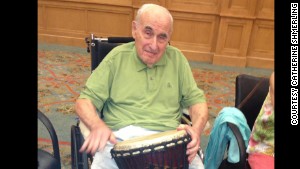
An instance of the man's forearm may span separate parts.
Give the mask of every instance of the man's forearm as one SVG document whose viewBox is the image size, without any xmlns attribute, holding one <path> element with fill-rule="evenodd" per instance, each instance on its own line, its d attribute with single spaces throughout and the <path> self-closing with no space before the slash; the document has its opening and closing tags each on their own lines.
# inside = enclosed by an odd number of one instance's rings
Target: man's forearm
<svg viewBox="0 0 300 169">
<path fill-rule="evenodd" d="M 208 119 L 208 111 L 207 104 L 205 103 L 198 103 L 189 107 L 189 114 L 192 122 L 192 126 L 195 130 L 199 136 L 200 136 L 205 126 Z"/>
<path fill-rule="evenodd" d="M 95 107 L 90 100 L 86 99 L 78 99 L 76 102 L 76 112 L 82 122 L 91 130 L 95 125 L 104 124 L 104 123 L 99 117 L 96 111 L 96 109 Z"/>
</svg>

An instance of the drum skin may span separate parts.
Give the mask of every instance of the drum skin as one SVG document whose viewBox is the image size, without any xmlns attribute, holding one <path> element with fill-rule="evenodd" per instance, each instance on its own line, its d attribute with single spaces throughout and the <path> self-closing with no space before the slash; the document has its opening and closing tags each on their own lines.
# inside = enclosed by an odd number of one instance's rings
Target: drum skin
<svg viewBox="0 0 300 169">
<path fill-rule="evenodd" d="M 186 153 L 187 145 L 191 140 L 191 138 L 184 129 L 179 131 L 175 130 L 170 131 L 162 132 L 146 136 L 138 137 L 117 143 L 111 151 L 111 154 L 120 169 L 188 169 L 189 165 Z"/>
</svg>

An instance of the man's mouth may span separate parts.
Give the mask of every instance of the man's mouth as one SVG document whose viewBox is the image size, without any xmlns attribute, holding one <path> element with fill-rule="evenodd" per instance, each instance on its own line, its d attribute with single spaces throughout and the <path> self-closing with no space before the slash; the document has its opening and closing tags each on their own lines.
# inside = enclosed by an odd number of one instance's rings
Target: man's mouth
<svg viewBox="0 0 300 169">
<path fill-rule="evenodd" d="M 157 53 L 158 52 L 145 50 L 146 52 L 152 55 L 156 55 Z"/>
</svg>

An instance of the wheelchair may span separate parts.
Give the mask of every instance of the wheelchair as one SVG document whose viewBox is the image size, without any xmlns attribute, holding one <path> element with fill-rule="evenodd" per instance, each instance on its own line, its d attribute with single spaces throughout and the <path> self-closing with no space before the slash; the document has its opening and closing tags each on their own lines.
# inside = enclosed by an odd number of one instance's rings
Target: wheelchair
<svg viewBox="0 0 300 169">
<path fill-rule="evenodd" d="M 262 104 L 268 91 L 268 81 L 263 80 L 263 84 L 261 84 L 262 78 L 248 75 L 241 74 L 236 77 L 236 94 L 235 107 L 237 107 L 245 114 L 248 123 L 252 123 L 252 127 L 256 117 L 258 114 Z M 93 71 L 110 51 L 115 47 L 123 43 L 134 41 L 133 37 L 117 37 L 99 38 L 91 34 L 90 37 L 86 37 L 85 41 L 87 45 L 87 52 L 91 54 L 91 71 Z M 72 169 L 89 169 L 93 159 L 92 155 L 84 152 L 79 152 L 79 150 L 82 145 L 84 141 L 83 133 L 81 131 L 79 126 L 81 122 L 77 118 L 77 123 L 71 126 L 71 151 Z M 245 166 L 247 157 L 245 144 L 243 140 L 242 136 L 237 126 L 231 123 L 228 123 L 229 128 L 230 127 L 238 142 L 240 153 L 240 162 L 233 164 L 229 163 L 226 159 L 223 160 L 219 168 L 222 169 L 235 168 L 241 166 Z M 183 114 L 181 123 L 186 124 L 192 125 L 191 120 L 188 114 L 184 113 Z M 258 106 L 256 107 L 251 106 L 254 102 Z M 100 113 L 101 117 L 103 117 L 102 111 Z M 256 84 L 260 83 L 259 88 Z M 248 95 L 252 92 L 251 96 Z"/>
</svg>

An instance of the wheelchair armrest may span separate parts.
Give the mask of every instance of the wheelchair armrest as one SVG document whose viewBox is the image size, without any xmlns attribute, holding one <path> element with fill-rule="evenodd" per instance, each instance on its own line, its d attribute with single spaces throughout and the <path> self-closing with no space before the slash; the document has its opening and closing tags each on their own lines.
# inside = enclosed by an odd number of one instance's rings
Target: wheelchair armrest
<svg viewBox="0 0 300 169">
<path fill-rule="evenodd" d="M 246 156 L 247 156 L 246 152 L 246 148 L 244 140 L 241 133 L 239 129 L 235 124 L 228 122 L 227 123 L 229 127 L 232 131 L 237 141 L 239 147 L 240 155 L 240 162 L 241 164 L 245 164 L 246 160 Z"/>
<path fill-rule="evenodd" d="M 222 162 L 219 167 L 219 169 L 228 169 L 232 168 L 239 169 L 245 169 L 246 165 L 246 160 L 247 156 L 245 143 L 243 139 L 242 135 L 239 129 L 235 124 L 228 122 L 227 123 L 227 124 L 232 131 L 237 141 L 239 148 L 240 161 L 237 163 L 231 163 L 227 161 L 227 158 L 225 158 Z"/>
<path fill-rule="evenodd" d="M 82 145 L 84 141 L 84 139 L 82 135 L 79 127 L 74 125 L 72 125 L 71 128 L 71 151 L 72 169 L 87 169 L 89 168 L 88 161 L 88 154 L 84 152 L 79 152 L 79 150 Z"/>
<path fill-rule="evenodd" d="M 182 124 L 186 124 L 191 126 L 192 124 L 191 120 L 189 116 L 185 114 L 183 114 L 181 118 L 181 122 Z"/>
</svg>

